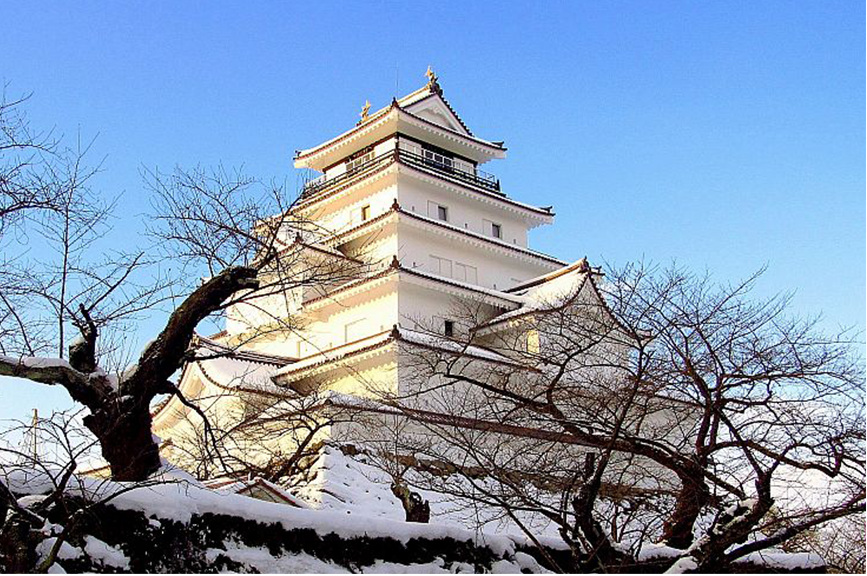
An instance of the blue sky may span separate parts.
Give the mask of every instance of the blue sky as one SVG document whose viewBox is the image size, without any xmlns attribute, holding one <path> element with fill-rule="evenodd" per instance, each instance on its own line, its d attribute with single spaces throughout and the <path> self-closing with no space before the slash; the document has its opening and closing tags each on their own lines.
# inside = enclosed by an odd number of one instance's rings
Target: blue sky
<svg viewBox="0 0 867 576">
<path fill-rule="evenodd" d="M 33 92 L 27 108 L 33 125 L 53 128 L 69 137 L 97 138 L 91 158 L 106 158 L 96 186 L 110 194 L 122 193 L 121 241 L 135 244 L 148 203 L 139 174 L 142 166 L 244 165 L 249 174 L 297 183 L 291 160 L 295 149 L 308 148 L 352 126 L 366 98 L 377 108 L 422 85 L 428 64 L 438 72 L 445 94 L 473 131 L 483 138 L 506 141 L 510 157 L 487 165 L 514 199 L 556 207 L 556 224 L 533 233 L 531 246 L 571 261 L 582 256 L 618 264 L 642 258 L 711 271 L 720 281 L 737 280 L 768 264 L 759 293 L 795 290 L 794 310 L 801 314 L 824 313 L 824 326 L 865 328 L 865 49 L 863 2 L 438 2 L 193 3 L 189 2 L 83 3 L 3 2 L 0 6 L 0 75 L 11 95 Z M 5 381 L 0 396 L 0 418 L 24 417 L 32 405 L 44 410 L 67 403 L 64 391 Z M 153 337 L 145 325 L 140 341 Z"/>
</svg>

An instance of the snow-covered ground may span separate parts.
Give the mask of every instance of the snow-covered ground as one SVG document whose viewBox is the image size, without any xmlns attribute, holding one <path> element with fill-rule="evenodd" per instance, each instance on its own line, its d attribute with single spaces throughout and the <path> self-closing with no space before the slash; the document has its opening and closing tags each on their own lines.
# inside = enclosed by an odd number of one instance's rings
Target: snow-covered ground
<svg viewBox="0 0 867 576">
<path fill-rule="evenodd" d="M 390 490 L 391 477 L 364 454 L 348 455 L 336 447 L 327 447 L 289 491 L 304 502 L 304 507 L 259 500 L 220 489 L 210 489 L 178 469 L 165 465 L 157 484 L 131 489 L 129 485 L 89 477 L 74 477 L 66 491 L 99 500 L 108 498 L 115 509 L 141 511 L 152 529 L 159 533 L 169 521 L 192 526 L 210 514 L 225 518 L 256 521 L 265 530 L 282 529 L 286 535 L 310 528 L 320 539 L 331 537 L 344 542 L 368 542 L 373 538 L 383 538 L 408 551 L 413 542 L 451 542 L 488 551 L 485 569 L 494 572 L 546 572 L 533 557 L 520 551 L 531 542 L 515 523 L 500 516 L 495 510 L 433 492 L 420 492 L 431 505 L 431 524 L 405 523 L 403 507 Z M 219 569 L 259 571 L 265 573 L 345 573 L 352 572 L 383 573 L 441 573 L 474 572 L 480 567 L 439 551 L 412 564 L 413 554 L 371 555 L 361 565 L 306 548 L 280 549 L 258 545 L 229 529 L 221 539 L 199 549 L 205 558 Z M 103 535 L 111 544 L 87 533 L 72 543 L 65 541 L 50 572 L 62 572 L 64 563 L 73 565 L 85 558 L 96 569 L 129 571 L 132 553 L 123 544 Z M 49 475 L 18 469 L 2 478 L 24 506 L 38 503 L 54 486 Z M 824 565 L 822 559 L 812 554 L 785 554 L 770 551 L 754 554 L 742 560 L 777 570 L 816 569 Z M 553 523 L 526 516 L 520 520 L 533 526 L 533 533 L 543 544 L 554 549 L 566 550 Z M 638 561 L 682 556 L 683 551 L 644 542 L 637 557 Z M 44 559 L 64 528 L 46 521 L 43 533 L 46 537 L 36 552 Z M 670 567 L 676 571 L 690 568 L 688 557 Z"/>
<path fill-rule="evenodd" d="M 167 467 L 162 474 L 161 483 L 129 489 L 129 485 L 94 478 L 74 477 L 66 492 L 98 500 L 108 500 L 115 509 L 141 511 L 157 531 L 166 520 L 185 524 L 209 514 L 255 521 L 264 527 L 277 525 L 287 532 L 310 529 L 321 537 L 333 535 L 345 541 L 361 539 L 381 538 L 407 545 L 414 541 L 462 542 L 471 547 L 487 549 L 494 560 L 489 569 L 500 572 L 545 571 L 532 557 L 517 550 L 530 542 L 519 534 L 496 533 L 469 529 L 457 518 L 446 515 L 429 524 L 406 523 L 403 519 L 403 512 L 387 485 L 365 477 L 362 470 L 370 475 L 375 469 L 343 456 L 339 450 L 328 449 L 320 461 L 316 479 L 305 491 L 314 507 L 307 509 L 209 489 L 179 470 Z M 228 538 L 219 547 L 205 550 L 206 557 L 215 560 L 220 556 L 261 572 L 349 572 L 351 568 L 304 553 L 277 553 Z M 87 534 L 77 546 L 64 541 L 51 572 L 62 572 L 64 563 L 87 557 L 94 565 L 116 570 L 129 569 L 129 559 L 124 551 Z M 475 566 L 462 562 L 436 558 L 426 562 L 402 564 L 379 559 L 372 564 L 351 567 L 352 571 L 387 573 L 407 573 L 474 572 Z M 19 469 L 3 478 L 13 492 L 20 495 L 22 504 L 41 499 L 38 495 L 53 490 L 52 478 L 42 473 L 28 473 Z M 64 527 L 47 523 L 38 555 L 45 559 Z M 327 484 L 327 489 L 316 492 L 313 485 L 318 481 Z"/>
<path fill-rule="evenodd" d="M 349 515 L 388 519 L 403 522 L 404 512 L 400 502 L 390 491 L 391 478 L 387 473 L 372 464 L 369 458 L 363 454 L 348 456 L 335 447 L 326 446 L 316 462 L 311 466 L 306 479 L 290 489 L 314 509 L 337 512 Z M 467 500 L 447 496 L 440 493 L 418 490 L 421 496 L 430 503 L 432 524 L 470 530 L 482 540 L 505 536 L 515 541 L 528 542 L 527 537 L 515 523 L 498 511 Z M 521 520 L 533 528 L 534 536 L 541 538 L 545 545 L 553 548 L 566 549 L 557 531 L 557 526 L 549 520 L 536 516 L 521 515 Z"/>
</svg>

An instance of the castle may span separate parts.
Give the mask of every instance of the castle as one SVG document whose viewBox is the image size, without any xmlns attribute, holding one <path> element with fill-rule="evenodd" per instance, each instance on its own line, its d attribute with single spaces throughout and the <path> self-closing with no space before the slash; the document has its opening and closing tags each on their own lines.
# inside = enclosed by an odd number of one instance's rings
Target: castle
<svg viewBox="0 0 867 576">
<path fill-rule="evenodd" d="M 240 304 L 230 309 L 224 332 L 198 341 L 202 348 L 216 353 L 186 365 L 179 387 L 188 399 L 197 399 L 209 413 L 245 412 L 239 398 L 245 395 L 302 395 L 314 389 L 332 392 L 345 402 L 371 397 L 370 388 L 401 392 L 412 348 L 448 351 L 459 331 L 475 330 L 473 344 L 454 351 L 478 363 L 509 363 L 509 356 L 485 340 L 509 330 L 559 295 L 584 290 L 598 298 L 591 269 L 584 258 L 571 264 L 529 248 L 529 230 L 554 222 L 551 207 L 536 207 L 508 197 L 497 178 L 481 170 L 481 164 L 507 156 L 503 143 L 476 137 L 445 98 L 436 76 L 428 69 L 426 85 L 373 113 L 367 102 L 355 127 L 314 147 L 296 152 L 295 167 L 320 173 L 305 183 L 292 213 L 316 226 L 285 240 L 324 260 L 359 262 L 356 275 L 325 286 L 300 289 L 282 300 L 279 314 L 301 319 L 298 329 L 274 330 L 253 338 L 245 338 L 266 322 L 259 307 Z M 176 449 L 196 417 L 174 396 L 154 412 L 154 432 Z M 472 303 L 479 323 L 469 327 L 455 310 L 462 303 Z M 528 348 L 540 343 L 527 341 Z"/>
</svg>

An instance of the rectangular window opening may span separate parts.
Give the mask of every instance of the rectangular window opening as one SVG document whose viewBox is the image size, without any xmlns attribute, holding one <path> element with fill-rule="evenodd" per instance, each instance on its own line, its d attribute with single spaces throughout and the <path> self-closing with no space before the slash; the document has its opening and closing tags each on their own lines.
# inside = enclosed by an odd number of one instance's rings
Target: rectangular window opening
<svg viewBox="0 0 867 576">
<path fill-rule="evenodd" d="M 360 167 L 366 163 L 373 159 L 373 150 L 361 154 L 351 159 L 346 162 L 346 172 L 348 173 Z"/>
<path fill-rule="evenodd" d="M 444 320 L 444 335 L 447 337 L 454 337 L 454 321 L 450 320 Z"/>
<path fill-rule="evenodd" d="M 454 266 L 454 279 L 474 284 L 478 284 L 478 272 L 476 267 L 461 263 L 455 261 Z"/>
<path fill-rule="evenodd" d="M 448 259 L 439 257 L 434 255 L 430 255 L 432 264 L 431 268 L 431 272 L 447 278 L 452 278 L 452 261 Z"/>
<path fill-rule="evenodd" d="M 432 218 L 437 219 L 441 221 L 449 221 L 449 214 L 448 207 L 444 206 L 432 201 L 428 201 L 428 216 Z"/>
<path fill-rule="evenodd" d="M 344 343 L 350 343 L 361 339 L 364 335 L 364 319 L 359 319 L 348 323 L 344 327 Z"/>
<path fill-rule="evenodd" d="M 502 225 L 498 223 L 485 219 L 483 222 L 483 227 L 484 233 L 491 236 L 495 238 L 502 239 L 503 236 L 502 231 Z"/>
</svg>

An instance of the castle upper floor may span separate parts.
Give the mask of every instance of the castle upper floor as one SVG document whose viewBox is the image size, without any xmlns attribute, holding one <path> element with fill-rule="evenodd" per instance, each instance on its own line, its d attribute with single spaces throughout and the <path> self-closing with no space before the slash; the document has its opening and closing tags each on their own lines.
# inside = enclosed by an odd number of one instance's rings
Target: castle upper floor
<svg viewBox="0 0 867 576">
<path fill-rule="evenodd" d="M 412 212 L 511 244 L 527 247 L 527 230 L 554 221 L 551 207 L 541 208 L 515 201 L 502 192 L 499 179 L 479 167 L 491 159 L 504 158 L 506 150 L 502 143 L 483 140 L 474 135 L 444 97 L 435 76 L 429 69 L 427 85 L 371 115 L 368 102 L 362 110 L 361 119 L 354 128 L 316 147 L 297 152 L 295 166 L 308 171 L 300 196 L 294 208 L 326 231 L 337 233 L 385 214 L 396 200 Z"/>
<path fill-rule="evenodd" d="M 368 102 L 362 110 L 361 118 L 354 128 L 313 148 L 296 151 L 295 167 L 312 169 L 325 175 L 335 174 L 334 169 L 365 154 L 367 150 L 391 136 L 398 134 L 427 145 L 445 158 L 452 158 L 460 163 L 455 168 L 468 170 L 493 159 L 504 159 L 507 151 L 502 142 L 494 142 L 475 137 L 444 97 L 435 75 L 429 69 L 428 74 L 429 81 L 426 86 L 400 99 L 393 99 L 390 105 L 371 114 Z"/>
</svg>

